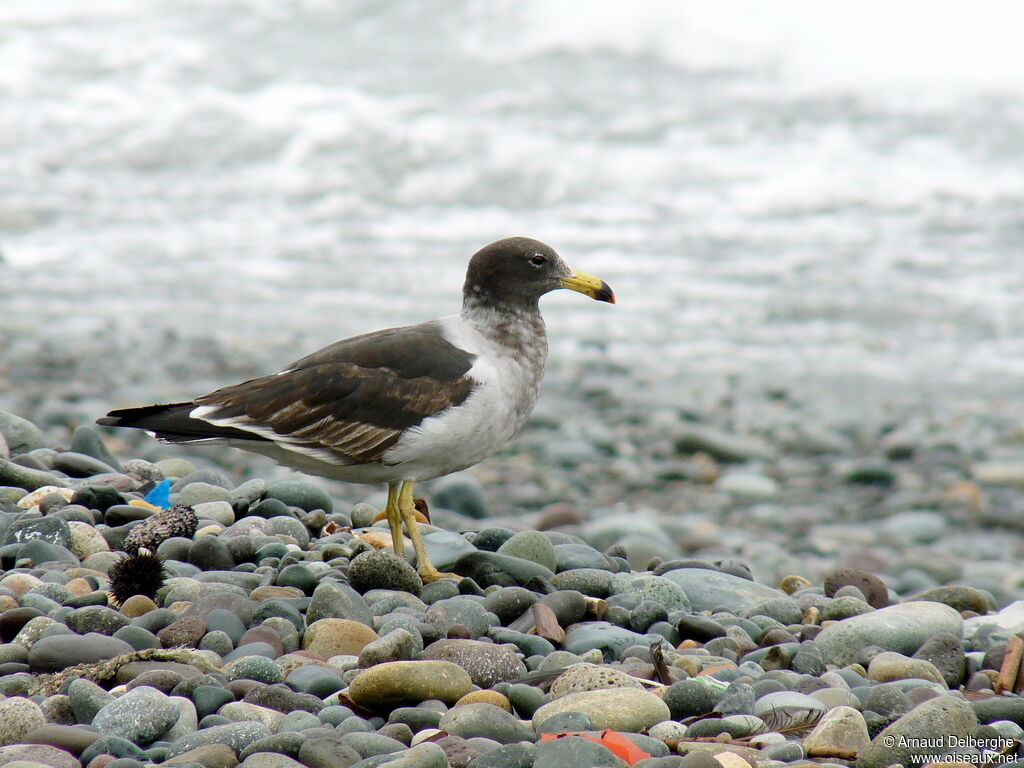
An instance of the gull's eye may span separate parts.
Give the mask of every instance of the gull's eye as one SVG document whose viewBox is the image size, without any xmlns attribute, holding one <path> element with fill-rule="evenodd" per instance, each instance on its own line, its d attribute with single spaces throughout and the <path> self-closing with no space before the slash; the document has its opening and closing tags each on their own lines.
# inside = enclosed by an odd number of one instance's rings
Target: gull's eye
<svg viewBox="0 0 1024 768">
<path fill-rule="evenodd" d="M 539 253 L 534 253 L 530 259 L 530 263 L 536 267 L 541 267 L 547 262 L 547 258 L 543 255 Z"/>
</svg>

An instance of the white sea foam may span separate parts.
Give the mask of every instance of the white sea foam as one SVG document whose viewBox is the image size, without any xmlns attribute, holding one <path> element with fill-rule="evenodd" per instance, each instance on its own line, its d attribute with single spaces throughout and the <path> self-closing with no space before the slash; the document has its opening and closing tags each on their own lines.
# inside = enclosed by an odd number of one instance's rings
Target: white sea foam
<svg viewBox="0 0 1024 768">
<path fill-rule="evenodd" d="M 615 309 L 561 294 L 545 299 L 555 366 L 575 355 L 619 362 L 637 378 L 715 381 L 733 376 L 821 392 L 873 392 L 863 381 L 895 382 L 912 400 L 919 391 L 1024 392 L 1024 317 L 1018 303 L 1024 284 L 1024 60 L 1017 53 L 1024 6 L 1003 0 L 975 4 L 724 0 L 715 3 L 470 0 L 447 3 L 203 0 L 151 5 L 119 0 L 6 0 L 0 11 L 0 340 L 14 338 L 3 361 L 9 371 L 33 368 L 46 349 L 84 386 L 118 400 L 120 387 L 160 385 L 173 397 L 225 382 L 220 374 L 273 368 L 339 336 L 455 311 L 466 257 L 477 247 L 501 236 L 524 233 L 552 242 L 572 264 L 608 279 L 620 299 Z M 75 360 L 83 351 L 125 357 L 145 347 L 157 352 L 108 370 Z"/>
</svg>

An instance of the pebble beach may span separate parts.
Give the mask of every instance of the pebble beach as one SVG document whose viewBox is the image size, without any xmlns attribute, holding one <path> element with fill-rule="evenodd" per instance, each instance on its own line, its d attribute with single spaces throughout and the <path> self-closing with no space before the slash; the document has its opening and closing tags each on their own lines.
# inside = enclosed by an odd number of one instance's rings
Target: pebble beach
<svg viewBox="0 0 1024 768">
<path fill-rule="evenodd" d="M 678 494 L 702 495 L 711 516 L 663 508 L 626 515 L 612 506 L 561 501 L 519 517 L 490 515 L 482 480 L 466 472 L 430 486 L 425 543 L 435 565 L 458 576 L 423 585 L 412 564 L 392 553 L 386 523 L 374 524 L 375 505 L 339 503 L 322 486 L 300 477 L 236 480 L 198 455 L 137 458 L 115 455 L 119 440 L 90 425 L 76 428 L 65 445 L 47 445 L 43 433 L 26 419 L 2 412 L 0 429 L 0 763 L 55 768 L 139 768 L 149 765 L 258 768 L 620 766 L 883 766 L 931 763 L 1005 764 L 1016 760 L 1024 732 L 1023 605 L 1016 561 L 1022 534 L 1009 524 L 1018 464 L 969 460 L 946 441 L 936 446 L 890 432 L 870 460 L 846 457 L 841 433 L 775 442 L 706 425 L 676 423 L 671 431 Z M 563 479 L 602 471 L 583 460 L 536 470 Z M 142 544 L 161 559 L 142 573 L 120 565 Z M 859 509 L 877 509 L 873 524 L 856 523 Z M 831 508 L 816 498 L 827 484 Z"/>
</svg>

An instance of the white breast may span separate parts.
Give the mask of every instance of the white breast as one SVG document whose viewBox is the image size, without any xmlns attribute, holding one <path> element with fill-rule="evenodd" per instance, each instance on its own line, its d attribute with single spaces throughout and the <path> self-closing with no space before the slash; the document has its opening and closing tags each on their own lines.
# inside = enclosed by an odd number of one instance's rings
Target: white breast
<svg viewBox="0 0 1024 768">
<path fill-rule="evenodd" d="M 447 341 L 478 356 L 466 375 L 480 384 L 461 405 L 424 420 L 418 427 L 409 430 L 384 456 L 384 463 L 400 467 L 402 479 L 415 480 L 429 479 L 473 466 L 489 456 L 519 432 L 532 412 L 538 396 L 547 350 L 546 338 L 541 324 L 539 335 L 535 327 L 523 330 L 529 333 L 528 343 L 512 348 L 499 344 L 482 334 L 461 316 L 450 316 L 439 321 Z"/>
</svg>

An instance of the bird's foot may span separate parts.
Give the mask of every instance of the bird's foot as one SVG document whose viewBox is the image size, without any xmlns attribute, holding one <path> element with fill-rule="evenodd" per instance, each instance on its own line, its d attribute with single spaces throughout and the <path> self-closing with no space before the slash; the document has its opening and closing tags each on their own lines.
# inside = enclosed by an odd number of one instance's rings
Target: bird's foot
<svg viewBox="0 0 1024 768">
<path fill-rule="evenodd" d="M 447 578 L 460 579 L 463 577 L 455 573 L 445 572 L 439 571 L 432 566 L 424 568 L 418 568 L 418 573 L 424 584 L 430 583 Z"/>
<path fill-rule="evenodd" d="M 388 518 L 387 507 L 378 511 L 372 522 L 375 523 Z M 417 522 L 429 524 L 430 522 L 429 518 L 418 509 L 416 509 L 415 516 Z"/>
</svg>

